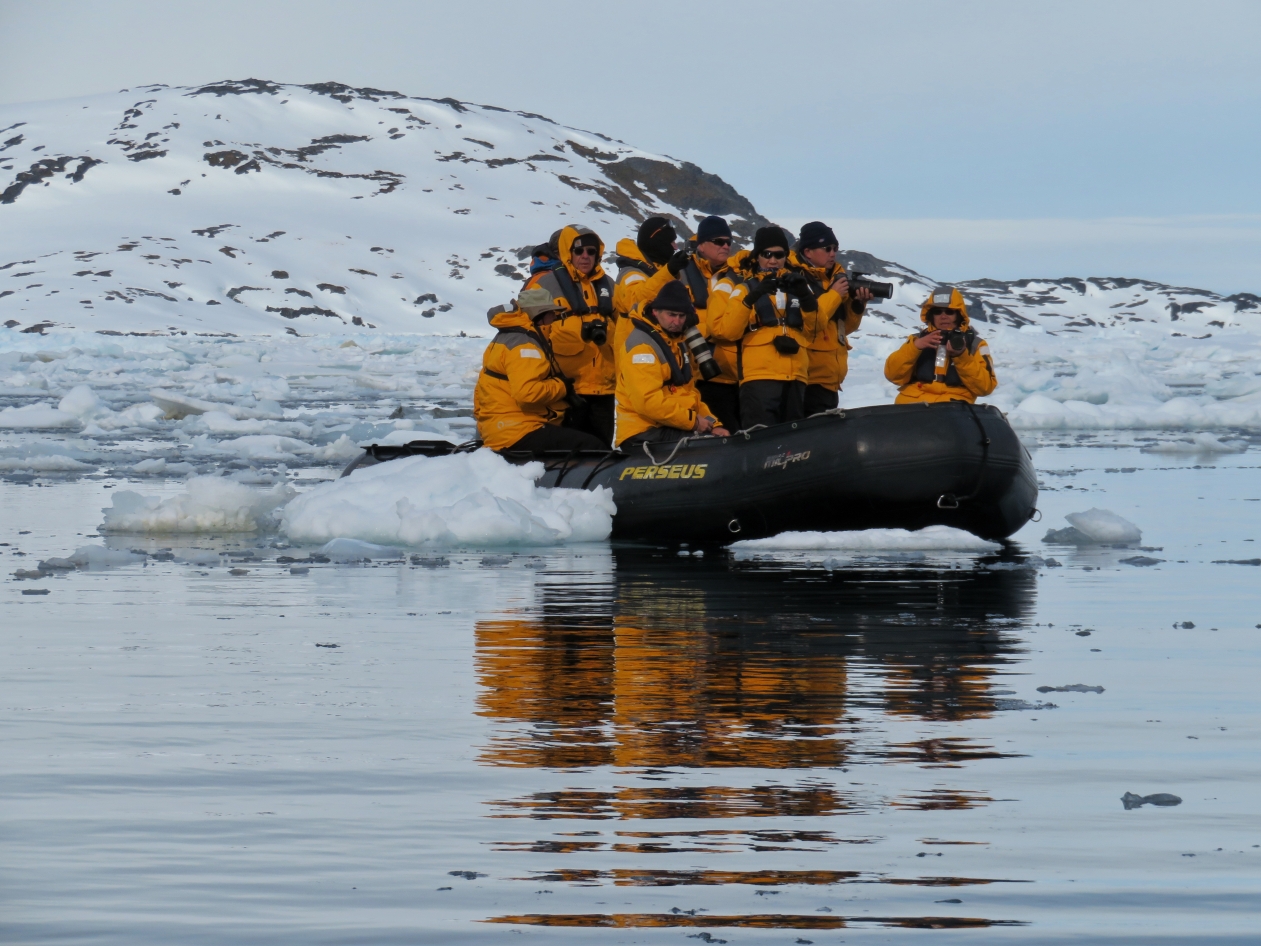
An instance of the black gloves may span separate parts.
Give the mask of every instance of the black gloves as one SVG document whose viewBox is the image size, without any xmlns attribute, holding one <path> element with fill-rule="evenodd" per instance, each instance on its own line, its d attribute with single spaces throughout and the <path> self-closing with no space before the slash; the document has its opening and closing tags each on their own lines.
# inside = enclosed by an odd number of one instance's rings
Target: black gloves
<svg viewBox="0 0 1261 946">
<path fill-rule="evenodd" d="M 690 260 L 692 253 L 686 249 L 675 252 L 665 264 L 671 276 L 677 277 Z"/>
<path fill-rule="evenodd" d="M 817 311 L 818 307 L 817 301 L 804 274 L 794 271 L 779 281 L 784 291 L 798 298 L 803 311 L 810 312 Z"/>
<path fill-rule="evenodd" d="M 562 379 L 564 381 L 566 393 L 566 399 L 571 407 L 580 408 L 586 404 L 585 398 L 578 394 L 575 389 L 575 385 L 572 379 L 566 377 Z"/>
<path fill-rule="evenodd" d="M 764 296 L 776 292 L 780 289 L 780 280 L 773 275 L 760 280 L 749 289 L 744 300 L 744 304 L 752 308 L 757 301 Z"/>
</svg>

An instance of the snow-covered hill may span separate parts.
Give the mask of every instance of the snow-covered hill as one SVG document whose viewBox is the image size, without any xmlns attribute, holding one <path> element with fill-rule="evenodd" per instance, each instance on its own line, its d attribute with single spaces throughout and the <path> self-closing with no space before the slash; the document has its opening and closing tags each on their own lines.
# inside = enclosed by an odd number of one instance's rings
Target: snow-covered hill
<svg viewBox="0 0 1261 946">
<path fill-rule="evenodd" d="M 762 221 L 750 203 L 720 179 L 686 162 L 644 152 L 602 135 L 564 127 L 543 116 L 328 83 L 300 86 L 245 79 L 186 89 L 153 86 L 88 98 L 0 108 L 0 319 L 22 332 L 51 326 L 99 331 L 207 334 L 328 333 L 355 327 L 393 332 L 482 330 L 487 307 L 509 298 L 528 264 L 528 251 L 566 221 L 591 226 L 611 244 L 651 213 L 667 213 L 686 231 L 709 212 L 728 216 L 737 232 L 748 235 Z"/>
</svg>

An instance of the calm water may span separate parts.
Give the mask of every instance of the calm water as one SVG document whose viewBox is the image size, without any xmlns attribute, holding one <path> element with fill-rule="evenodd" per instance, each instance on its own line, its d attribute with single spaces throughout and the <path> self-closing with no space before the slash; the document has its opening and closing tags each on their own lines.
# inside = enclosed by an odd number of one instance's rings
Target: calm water
<svg viewBox="0 0 1261 946">
<path fill-rule="evenodd" d="M 837 567 L 825 552 L 748 561 L 714 549 L 680 558 L 677 547 L 451 552 L 446 565 L 316 566 L 292 575 L 273 536 L 135 538 L 110 544 L 171 551 L 175 559 L 0 585 L 0 940 L 9 943 L 470 943 L 1257 942 L 1261 934 L 1261 567 L 1213 562 L 1261 557 L 1261 481 L 1253 453 L 1214 459 L 1166 458 L 1090 442 L 1038 448 L 1044 518 L 1000 556 L 885 556 Z M 89 543 L 115 479 L 0 484 L 5 573 Z M 1066 511 L 1107 507 L 1142 526 L 1146 551 L 1047 547 L 1039 539 Z M 1178 794 L 1182 805 L 1124 810 L 1124 792 Z M 1104 692 L 1039 692 L 1078 683 Z M 1123 564 L 1140 553 L 1158 564 Z"/>
</svg>

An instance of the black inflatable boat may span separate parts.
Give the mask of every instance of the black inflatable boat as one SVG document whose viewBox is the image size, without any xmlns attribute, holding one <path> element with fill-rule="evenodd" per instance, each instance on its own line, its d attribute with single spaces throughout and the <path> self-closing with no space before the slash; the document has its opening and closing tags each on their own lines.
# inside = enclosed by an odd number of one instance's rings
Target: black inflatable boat
<svg viewBox="0 0 1261 946">
<path fill-rule="evenodd" d="M 1031 458 L 1001 412 L 994 406 L 949 402 L 929 405 L 888 405 L 832 411 L 795 422 L 739 432 L 728 438 L 706 437 L 619 451 L 504 453 L 509 462 L 543 461 L 546 471 L 538 484 L 546 487 L 611 488 L 617 508 L 613 538 L 653 541 L 679 540 L 721 543 L 773 535 L 785 531 L 832 531 L 948 525 L 988 539 L 1003 539 L 1020 529 L 1036 512 L 1037 486 Z M 456 446 L 445 442 L 418 441 L 402 446 L 372 446 L 348 466 L 343 476 L 362 466 L 406 456 L 447 454 L 477 448 L 477 443 Z"/>
</svg>

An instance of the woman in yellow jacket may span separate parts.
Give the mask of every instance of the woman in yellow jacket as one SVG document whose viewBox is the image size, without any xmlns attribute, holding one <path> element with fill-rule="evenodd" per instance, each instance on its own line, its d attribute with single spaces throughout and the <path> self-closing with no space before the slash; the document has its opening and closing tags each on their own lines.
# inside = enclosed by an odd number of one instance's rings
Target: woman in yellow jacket
<svg viewBox="0 0 1261 946">
<path fill-rule="evenodd" d="M 550 294 L 562 316 L 553 328 L 550 337 L 556 358 L 567 375 L 573 378 L 576 392 L 584 399 L 581 405 L 571 408 L 565 422 L 567 426 L 593 434 L 607 444 L 611 442 L 613 428 L 614 394 L 616 378 L 613 351 L 613 281 L 600 266 L 605 247 L 598 235 L 584 227 L 565 226 L 556 241 L 560 265 L 540 277 L 536 285 Z"/>
<path fill-rule="evenodd" d="M 974 403 L 976 398 L 990 394 L 998 386 L 987 343 L 970 327 L 965 301 L 957 288 L 947 287 L 935 290 L 921 306 L 921 318 L 927 327 L 911 337 L 886 360 L 885 377 L 900 388 L 895 404 L 932 403 L 957 400 Z"/>
<path fill-rule="evenodd" d="M 623 450 L 643 443 L 672 442 L 692 434 L 727 436 L 729 432 L 720 426 L 696 390 L 693 367 L 682 339 L 685 326 L 697 316 L 685 287 L 677 281 L 669 281 L 642 311 L 643 315 L 631 315 L 632 327 L 623 344 L 618 363 L 617 403 L 615 445 Z"/>
<path fill-rule="evenodd" d="M 556 303 L 544 289 L 523 290 L 514 307 L 497 306 L 488 313 L 490 324 L 499 330 L 483 354 L 483 365 L 474 393 L 474 415 L 483 444 L 493 450 L 607 449 L 607 445 L 585 432 L 560 426 L 565 412 L 574 399 L 573 383 L 560 370 L 546 336 L 558 313 Z"/>
<path fill-rule="evenodd" d="M 771 226 L 756 230 L 752 253 L 740 258 L 736 269 L 724 279 L 726 291 L 711 294 L 708 317 L 714 338 L 737 343 L 740 419 L 744 427 L 782 423 L 804 417 L 804 396 L 809 373 L 808 339 L 816 333 L 819 306 L 802 273 L 790 271 L 785 265 L 790 239 L 781 227 Z"/>
<path fill-rule="evenodd" d="M 835 261 L 839 245 L 833 230 L 821 221 L 814 221 L 803 226 L 796 246 L 789 258 L 790 268 L 803 272 L 819 306 L 816 329 L 808 344 L 809 370 L 805 395 L 804 414 L 808 416 L 838 407 L 840 388 L 847 374 L 849 345 L 848 337 L 859 328 L 871 290 L 861 289 L 851 296 L 844 268 Z"/>
</svg>

